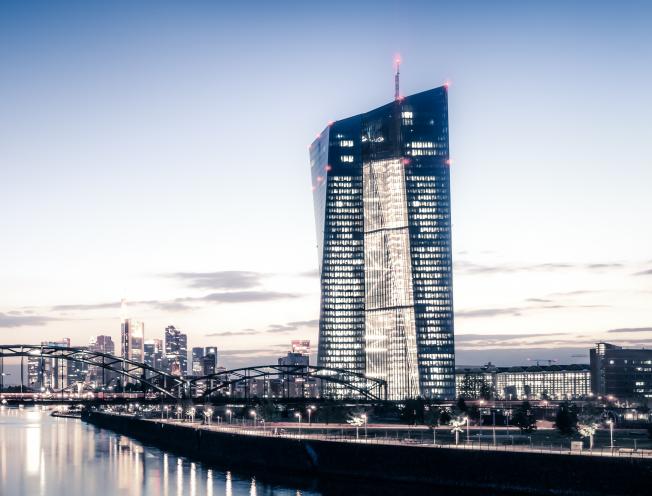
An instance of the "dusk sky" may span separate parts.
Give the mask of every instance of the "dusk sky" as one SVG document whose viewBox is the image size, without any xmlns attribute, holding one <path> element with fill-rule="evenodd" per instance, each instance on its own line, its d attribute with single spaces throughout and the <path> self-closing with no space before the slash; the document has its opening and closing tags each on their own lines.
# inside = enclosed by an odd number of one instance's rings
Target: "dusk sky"
<svg viewBox="0 0 652 496">
<path fill-rule="evenodd" d="M 36 2 L 3 0 L 0 11 L 0 343 L 31 343 L 68 337 L 78 346 L 100 333 L 120 337 L 120 299 L 128 299 L 128 316 L 144 321 L 147 339 L 162 338 L 164 326 L 172 324 L 189 334 L 190 346 L 217 345 L 222 366 L 272 362 L 287 350 L 290 339 L 310 338 L 316 350 L 319 289 L 308 145 L 327 123 L 389 103 L 393 96 L 393 57 L 401 53 L 401 93 L 411 94 L 450 82 L 449 98 L 452 181 L 456 358 L 458 364 L 526 364 L 528 358 L 558 359 L 561 363 L 588 361 L 588 346 L 601 339 L 624 345 L 652 345 L 652 8 L 648 2 L 408 2 L 248 2 L 188 1 Z"/>
</svg>

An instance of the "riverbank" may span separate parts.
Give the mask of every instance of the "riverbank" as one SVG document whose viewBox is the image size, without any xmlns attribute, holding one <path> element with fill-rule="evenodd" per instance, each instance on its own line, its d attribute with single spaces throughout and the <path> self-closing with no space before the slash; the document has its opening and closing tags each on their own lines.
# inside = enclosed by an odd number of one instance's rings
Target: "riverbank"
<svg viewBox="0 0 652 496">
<path fill-rule="evenodd" d="M 259 435 L 228 429 L 205 428 L 197 424 L 183 424 L 141 419 L 133 416 L 88 412 L 83 417 L 87 422 L 202 461 L 224 465 L 262 467 L 267 470 L 307 474 L 325 477 L 340 477 L 447 487 L 492 489 L 530 494 L 613 495 L 648 495 L 652 477 L 652 458 L 602 457 L 521 451 L 488 451 L 378 443 L 354 442 L 302 437 Z"/>
</svg>

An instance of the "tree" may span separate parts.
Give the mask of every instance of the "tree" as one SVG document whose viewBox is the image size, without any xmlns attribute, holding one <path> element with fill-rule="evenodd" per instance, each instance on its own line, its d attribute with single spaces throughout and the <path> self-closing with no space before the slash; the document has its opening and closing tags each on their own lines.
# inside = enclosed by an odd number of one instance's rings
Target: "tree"
<svg viewBox="0 0 652 496">
<path fill-rule="evenodd" d="M 407 424 L 416 425 L 417 423 L 421 424 L 424 422 L 425 408 L 425 402 L 423 398 L 417 398 L 415 399 L 409 399 L 405 400 L 404 406 L 401 412 L 400 418 Z"/>
<path fill-rule="evenodd" d="M 536 419 L 530 404 L 529 401 L 524 401 L 513 413 L 512 421 L 513 425 L 519 427 L 520 431 L 529 433 L 537 429 Z"/>
<path fill-rule="evenodd" d="M 480 385 L 479 392 L 480 398 L 484 400 L 489 400 L 493 399 L 494 395 L 494 389 L 492 385 L 487 381 L 483 378 Z"/>
<path fill-rule="evenodd" d="M 457 401 L 457 408 L 460 412 L 465 413 L 467 412 L 468 408 L 465 401 L 464 397 L 460 396 Z"/>
<path fill-rule="evenodd" d="M 566 401 L 560 404 L 555 417 L 555 425 L 561 434 L 567 436 L 572 434 L 576 430 L 578 422 L 578 411 L 577 406 Z"/>
</svg>

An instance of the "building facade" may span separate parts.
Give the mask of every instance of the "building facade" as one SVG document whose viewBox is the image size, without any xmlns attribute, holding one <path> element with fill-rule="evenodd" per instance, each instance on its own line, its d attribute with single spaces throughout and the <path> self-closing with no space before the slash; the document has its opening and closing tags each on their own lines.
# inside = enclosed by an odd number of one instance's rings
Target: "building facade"
<svg viewBox="0 0 652 496">
<path fill-rule="evenodd" d="M 27 365 L 28 381 L 30 388 L 38 392 L 52 392 L 66 388 L 69 384 L 70 365 L 74 362 L 63 359 L 53 358 L 37 355 L 33 356 L 28 356 Z M 70 348 L 70 338 L 64 338 L 60 341 L 42 341 L 40 345 L 50 347 L 59 347 Z M 77 372 L 79 367 L 75 367 L 75 373 Z"/>
<path fill-rule="evenodd" d="M 144 323 L 133 319 L 124 319 L 121 325 L 121 357 L 138 362 L 144 362 Z"/>
<path fill-rule="evenodd" d="M 99 366 L 91 365 L 88 369 L 88 381 L 95 387 L 101 387 L 106 385 L 116 377 L 115 373 L 107 370 Z M 115 344 L 110 336 L 106 335 L 98 335 L 90 339 L 88 347 L 89 351 L 108 354 L 111 355 L 115 355 Z"/>
<path fill-rule="evenodd" d="M 203 375 L 208 375 L 216 373 L 217 367 L 217 362 L 218 352 L 217 347 L 206 347 L 204 351 L 203 364 Z"/>
<path fill-rule="evenodd" d="M 193 347 L 191 355 L 191 374 L 194 376 L 199 376 L 203 375 L 204 348 L 200 347 Z"/>
<path fill-rule="evenodd" d="M 507 400 L 538 399 L 563 400 L 570 399 L 587 398 L 591 396 L 591 388 L 590 369 L 589 365 L 583 364 L 537 366 L 521 367 L 497 367 L 490 364 L 482 367 L 459 367 L 456 372 L 457 396 L 469 399 L 503 399 Z"/>
<path fill-rule="evenodd" d="M 321 300 L 317 365 L 349 370 L 388 381 L 388 398 L 401 399 L 409 397 L 452 398 L 455 394 L 449 156 L 447 87 L 443 86 L 394 101 L 370 112 L 335 122 L 328 126 L 311 145 L 310 152 L 321 283 Z M 345 395 L 345 391 L 337 386 L 329 386 L 329 395 Z"/>
<path fill-rule="evenodd" d="M 642 349 L 624 348 L 609 343 L 599 342 L 590 352 L 591 374 L 593 393 L 597 395 L 612 396 L 618 399 L 633 399 L 652 398 L 652 349 Z"/>
<path fill-rule="evenodd" d="M 165 355 L 168 367 L 168 372 L 173 375 L 186 376 L 188 370 L 187 366 L 188 360 L 187 335 L 183 333 L 178 329 L 171 325 L 165 328 Z"/>
</svg>

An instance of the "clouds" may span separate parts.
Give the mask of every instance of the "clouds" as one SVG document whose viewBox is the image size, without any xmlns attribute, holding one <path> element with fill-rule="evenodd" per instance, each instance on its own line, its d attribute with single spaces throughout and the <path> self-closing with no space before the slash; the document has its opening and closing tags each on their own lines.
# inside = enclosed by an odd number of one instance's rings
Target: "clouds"
<svg viewBox="0 0 652 496">
<path fill-rule="evenodd" d="M 288 322 L 284 324 L 269 324 L 266 329 L 261 330 L 251 329 L 251 328 L 233 331 L 225 331 L 209 333 L 204 336 L 208 337 L 218 337 L 237 336 L 252 335 L 275 334 L 279 334 L 297 331 L 300 329 L 311 328 L 316 328 L 319 322 L 318 319 L 310 319 L 312 320 L 294 321 Z"/>
<path fill-rule="evenodd" d="M 218 304 L 256 303 L 298 298 L 303 295 L 296 293 L 282 292 L 267 290 L 252 290 L 250 291 L 227 291 L 210 293 L 205 295 L 183 297 L 167 300 L 139 300 L 127 302 L 130 307 L 137 306 L 168 312 L 181 312 L 193 310 L 203 305 Z M 51 306 L 49 310 L 55 312 L 89 311 L 120 308 L 122 304 L 118 301 L 87 304 L 68 304 Z"/>
<path fill-rule="evenodd" d="M 454 314 L 456 318 L 468 319 L 471 318 L 485 318 L 508 315 L 515 317 L 519 317 L 528 312 L 543 310 L 578 309 L 587 308 L 606 308 L 610 305 L 603 305 L 599 304 L 591 305 L 563 304 L 554 304 L 551 300 L 534 298 L 530 298 L 525 301 L 538 304 L 519 306 L 472 309 L 456 310 Z"/>
<path fill-rule="evenodd" d="M 28 326 L 42 326 L 52 321 L 58 320 L 56 318 L 38 315 L 25 314 L 18 311 L 12 311 L 5 313 L 0 313 L 0 328 L 12 328 Z"/>
<path fill-rule="evenodd" d="M 642 327 L 638 328 L 623 328 L 611 329 L 605 332 L 612 333 L 639 333 L 643 332 L 648 333 L 652 333 L 652 327 Z"/>
<path fill-rule="evenodd" d="M 592 263 L 575 263 L 553 262 L 545 263 L 520 265 L 516 264 L 480 264 L 467 261 L 461 260 L 454 263 L 455 271 L 466 274 L 475 275 L 482 275 L 524 272 L 540 272 L 564 270 L 577 270 L 602 271 L 616 269 L 622 269 L 625 265 L 618 262 Z"/>
<path fill-rule="evenodd" d="M 218 271 L 214 272 L 180 272 L 169 274 L 163 276 L 172 278 L 184 283 L 187 287 L 201 289 L 228 290 L 238 290 L 254 288 L 261 285 L 266 274 L 250 271 Z"/>
<path fill-rule="evenodd" d="M 652 269 L 649 269 L 641 271 L 632 274 L 636 276 L 641 276 L 652 275 Z"/>
</svg>

